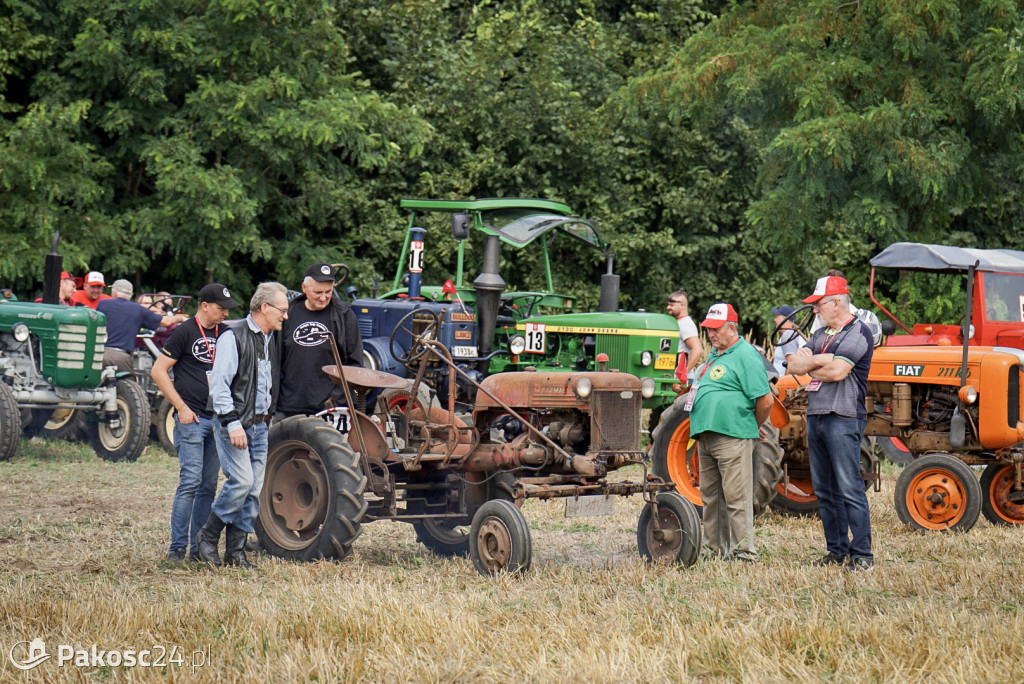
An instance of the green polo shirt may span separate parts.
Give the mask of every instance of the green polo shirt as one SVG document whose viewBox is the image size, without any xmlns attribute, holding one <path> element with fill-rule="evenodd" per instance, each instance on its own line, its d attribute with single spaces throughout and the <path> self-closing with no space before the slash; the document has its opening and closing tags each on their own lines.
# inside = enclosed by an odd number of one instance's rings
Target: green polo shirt
<svg viewBox="0 0 1024 684">
<path fill-rule="evenodd" d="M 741 338 L 724 352 L 715 351 L 704 365 L 697 369 L 695 377 L 700 376 L 697 394 L 690 416 L 690 434 L 695 436 L 706 430 L 742 439 L 757 439 L 758 427 L 753 410 L 757 399 L 771 392 L 766 369 L 759 353 L 745 340 Z"/>
</svg>

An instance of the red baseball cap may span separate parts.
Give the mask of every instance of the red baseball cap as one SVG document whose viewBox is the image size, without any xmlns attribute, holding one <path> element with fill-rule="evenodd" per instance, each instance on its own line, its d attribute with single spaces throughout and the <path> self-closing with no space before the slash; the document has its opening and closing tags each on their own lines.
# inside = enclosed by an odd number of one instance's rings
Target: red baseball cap
<svg viewBox="0 0 1024 684">
<path fill-rule="evenodd" d="M 718 303 L 711 306 L 704 321 L 700 325 L 701 327 L 712 328 L 718 328 L 729 322 L 738 323 L 738 315 L 734 308 L 729 304 L 725 303 Z"/>
<path fill-rule="evenodd" d="M 60 280 L 75 280 L 75 277 L 70 274 L 66 271 L 62 271 L 60 278 Z"/>
<path fill-rule="evenodd" d="M 833 295 L 848 294 L 849 292 L 846 279 L 838 276 L 825 276 L 817 280 L 814 290 L 810 296 L 802 300 L 805 303 L 811 303 L 816 302 L 822 298 Z"/>
</svg>

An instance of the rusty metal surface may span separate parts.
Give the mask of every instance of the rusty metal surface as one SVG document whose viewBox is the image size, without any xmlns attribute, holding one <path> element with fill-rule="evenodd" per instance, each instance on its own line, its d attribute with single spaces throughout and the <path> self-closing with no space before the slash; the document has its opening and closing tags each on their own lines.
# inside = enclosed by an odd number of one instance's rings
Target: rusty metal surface
<svg viewBox="0 0 1024 684">
<path fill-rule="evenodd" d="M 342 370 L 339 374 L 337 365 L 331 364 L 322 367 L 322 371 L 326 374 L 337 384 L 342 384 L 341 372 L 350 384 L 362 387 L 384 389 L 403 389 L 407 387 L 408 381 L 393 374 L 355 366 L 341 366 Z"/>
<path fill-rule="evenodd" d="M 640 380 L 631 374 L 612 372 L 528 372 L 524 371 L 495 374 L 485 379 L 480 385 L 486 392 L 477 396 L 477 410 L 484 410 L 500 406 L 498 400 L 512 407 L 539 406 L 554 408 L 583 407 L 589 400 L 579 400 L 572 389 L 573 379 L 585 377 L 591 381 L 594 393 L 602 391 L 630 391 L 640 394 Z"/>
<path fill-rule="evenodd" d="M 270 499 L 274 514 L 284 519 L 286 527 L 290 530 L 300 532 L 318 525 L 324 518 L 329 498 L 329 488 L 326 474 L 320 461 L 310 457 L 310 452 L 303 450 L 295 450 L 291 459 L 277 469 L 271 483 L 273 488 Z"/>
<path fill-rule="evenodd" d="M 592 397 L 591 424 L 591 451 L 639 451 L 642 403 L 643 399 L 639 392 L 623 391 L 611 391 L 595 387 Z"/>
<path fill-rule="evenodd" d="M 652 477 L 646 482 L 633 482 L 627 481 L 610 483 L 606 482 L 570 484 L 531 484 L 519 480 L 513 489 L 516 498 L 529 498 L 546 499 L 594 495 L 623 496 L 641 493 L 655 493 L 674 489 L 674 485 Z"/>
</svg>

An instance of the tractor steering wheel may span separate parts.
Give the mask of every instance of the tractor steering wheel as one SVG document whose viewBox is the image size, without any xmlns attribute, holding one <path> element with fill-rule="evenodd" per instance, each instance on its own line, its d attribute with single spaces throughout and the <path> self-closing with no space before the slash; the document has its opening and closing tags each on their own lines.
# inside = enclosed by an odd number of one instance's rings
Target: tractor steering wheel
<svg viewBox="0 0 1024 684">
<path fill-rule="evenodd" d="M 417 309 L 407 313 L 396 325 L 389 338 L 388 348 L 392 356 L 410 371 L 415 373 L 422 358 L 429 348 L 424 344 L 422 340 L 437 340 L 440 332 L 440 315 L 425 309 Z M 409 349 L 405 351 L 397 338 L 400 332 L 408 334 L 411 340 Z M 418 326 L 420 331 L 413 332 Z"/>
<path fill-rule="evenodd" d="M 527 293 L 512 297 L 502 298 L 499 307 L 499 312 L 504 312 L 516 320 L 520 320 L 531 316 L 534 309 L 544 298 L 547 295 L 543 293 Z M 516 301 L 523 300 L 522 306 L 516 306 Z"/>
<path fill-rule="evenodd" d="M 769 338 L 773 346 L 778 346 L 783 343 L 790 341 L 794 328 L 805 340 L 809 340 L 811 335 L 810 331 L 814 316 L 813 308 L 814 304 L 803 304 L 774 328 Z M 793 328 L 783 327 L 787 322 L 792 324 Z"/>
<path fill-rule="evenodd" d="M 350 269 L 345 263 L 334 263 L 330 266 L 335 270 L 336 279 L 334 283 L 336 288 L 345 282 L 350 274 Z"/>
</svg>

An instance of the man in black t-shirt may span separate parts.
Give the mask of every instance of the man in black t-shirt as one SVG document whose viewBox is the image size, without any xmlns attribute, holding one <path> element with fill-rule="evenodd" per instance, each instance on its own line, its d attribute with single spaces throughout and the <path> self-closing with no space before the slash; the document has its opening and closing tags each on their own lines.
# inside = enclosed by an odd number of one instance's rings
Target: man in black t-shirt
<svg viewBox="0 0 1024 684">
<path fill-rule="evenodd" d="M 276 416 L 278 420 L 292 415 L 313 414 L 332 406 L 345 405 L 342 388 L 334 383 L 322 370 L 322 366 L 335 364 L 328 331 L 333 333 L 338 344 L 338 351 L 343 365 L 362 366 L 363 350 L 356 317 L 349 303 L 342 300 L 335 292 L 335 272 L 328 263 L 315 263 L 306 270 L 302 286 L 303 293 L 290 304 L 287 319 L 278 338 L 281 345 L 281 381 Z"/>
<path fill-rule="evenodd" d="M 168 561 L 185 561 L 187 547 L 191 547 L 191 557 L 197 558 L 197 535 L 209 516 L 215 493 L 220 464 L 216 444 L 212 412 L 208 411 L 209 377 L 216 353 L 217 337 L 228 329 L 223 323 L 230 308 L 238 306 L 226 287 L 215 282 L 202 288 L 199 294 L 200 305 L 196 316 L 179 325 L 168 337 L 150 375 L 176 411 L 174 442 L 179 457 L 180 477 L 172 508 L 171 523 L 171 539 Z M 174 367 L 173 381 L 168 372 Z"/>
</svg>

